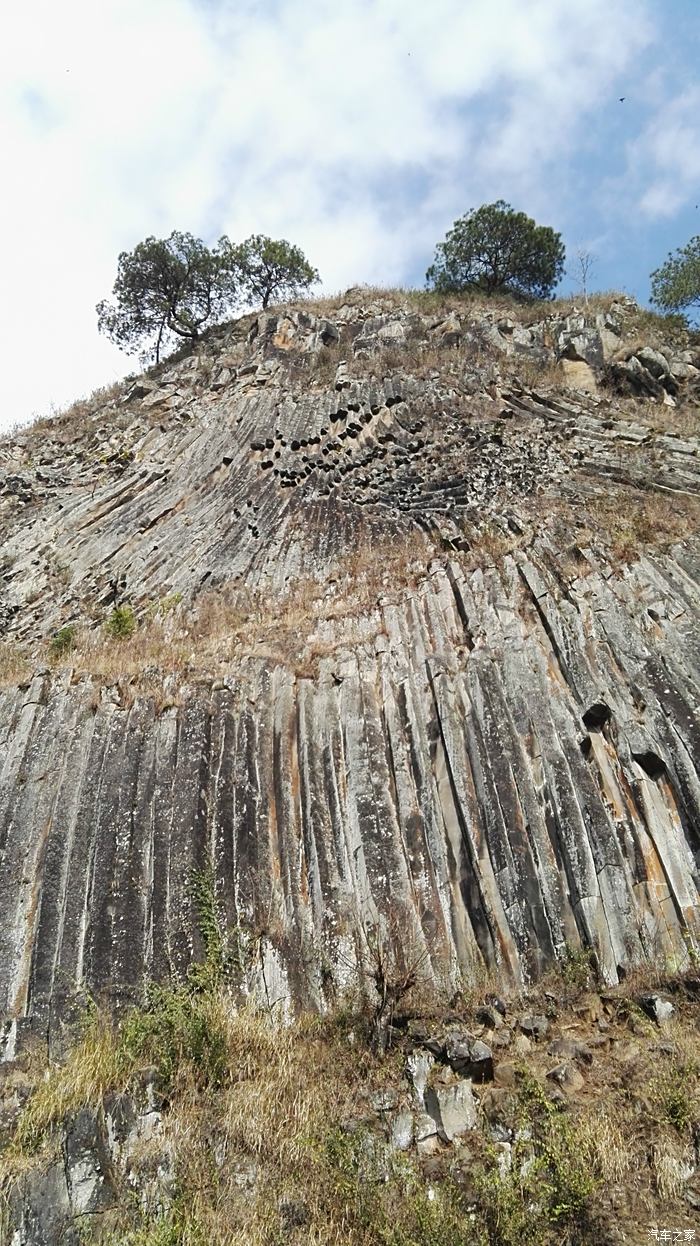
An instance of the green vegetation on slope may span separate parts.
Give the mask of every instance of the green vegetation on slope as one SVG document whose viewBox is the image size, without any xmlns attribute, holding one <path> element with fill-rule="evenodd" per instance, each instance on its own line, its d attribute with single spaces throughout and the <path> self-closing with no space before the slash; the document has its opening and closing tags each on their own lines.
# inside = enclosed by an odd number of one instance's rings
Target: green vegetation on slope
<svg viewBox="0 0 700 1246">
<path fill-rule="evenodd" d="M 306 1016 L 286 1025 L 268 1008 L 240 1001 L 241 972 L 255 942 L 240 931 L 225 935 L 207 875 L 195 883 L 205 955 L 182 983 L 151 988 L 144 1006 L 130 1010 L 118 1021 L 92 1007 L 65 1062 L 44 1070 L 36 1058 L 30 1067 L 33 1089 L 0 1155 L 0 1183 L 6 1194 L 28 1171 L 49 1165 L 67 1124 L 84 1107 L 99 1113 L 115 1091 L 137 1104 L 145 1089 L 160 1107 L 162 1125 L 132 1156 L 129 1178 L 106 1213 L 81 1218 L 83 1241 L 111 1246 L 299 1246 L 508 1246 L 615 1241 L 613 1229 L 660 1221 L 683 1224 L 683 1172 L 700 1119 L 700 1077 L 696 977 L 664 980 L 682 1002 L 661 1036 L 636 1003 L 642 979 L 613 992 L 593 991 L 593 970 L 585 953 L 570 953 L 561 971 L 525 998 L 509 997 L 506 1022 L 511 1027 L 522 1007 L 548 1009 L 551 1029 L 579 1048 L 578 1073 L 565 1093 L 543 1074 L 554 1063 L 545 1046 L 515 1038 L 498 1052 L 495 1081 L 476 1086 L 478 1121 L 452 1144 L 397 1147 L 395 1122 L 420 1113 L 406 1075 L 420 1033 L 476 1026 L 489 996 L 482 985 L 445 1006 L 421 996 L 420 973 L 394 1011 L 388 1049 L 380 1054 L 373 1039 L 378 1006 L 367 993 L 327 1017 Z M 156 1171 L 165 1174 L 157 1199 L 132 1196 Z"/>
</svg>

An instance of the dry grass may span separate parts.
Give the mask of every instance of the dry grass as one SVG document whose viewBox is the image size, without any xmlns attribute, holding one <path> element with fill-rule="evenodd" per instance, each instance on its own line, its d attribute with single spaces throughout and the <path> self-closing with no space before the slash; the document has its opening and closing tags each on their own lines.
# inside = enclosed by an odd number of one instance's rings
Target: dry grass
<svg viewBox="0 0 700 1246">
<path fill-rule="evenodd" d="M 649 308 L 637 307 L 631 310 L 625 321 L 625 327 L 631 335 L 636 335 L 642 345 L 671 345 L 679 349 L 687 347 L 696 335 L 690 327 L 686 317 L 681 314 L 670 313 L 666 314 L 656 312 Z"/>
<path fill-rule="evenodd" d="M 300 300 L 297 306 L 316 315 L 330 317 L 344 306 L 365 306 L 375 303 L 382 303 L 389 307 L 404 307 L 429 316 L 447 315 L 453 311 L 460 313 L 489 313 L 513 319 L 526 326 L 550 317 L 565 317 L 576 312 L 592 316 L 609 311 L 611 304 L 625 299 L 625 294 L 615 291 L 590 292 L 586 304 L 581 295 L 572 295 L 556 299 L 527 301 L 506 295 L 488 297 L 479 292 L 467 291 L 457 294 L 449 294 L 427 289 L 396 287 L 387 288 L 359 285 L 346 291 L 324 297 L 311 297 Z M 649 312 L 649 323 L 662 327 L 668 319 Z M 640 309 L 642 321 L 645 313 Z"/>
<path fill-rule="evenodd" d="M 646 426 L 658 434 L 674 434 L 682 438 L 700 438 L 700 404 L 690 396 L 677 401 L 673 407 L 652 400 L 624 397 L 616 399 L 614 414 L 629 421 Z"/>
<path fill-rule="evenodd" d="M 606 492 L 593 496 L 581 496 L 580 500 L 548 497 L 539 497 L 524 509 L 535 532 L 546 533 L 556 544 L 563 567 L 572 578 L 586 573 L 588 564 L 580 551 L 592 545 L 609 559 L 612 566 L 632 563 L 647 549 L 661 550 L 694 536 L 700 527 L 700 497 L 638 490 L 631 487 L 611 487 Z"/>
<path fill-rule="evenodd" d="M 593 1172 L 607 1186 L 620 1184 L 633 1171 L 636 1160 L 635 1151 L 631 1143 L 627 1122 L 621 1114 L 614 1117 L 608 1109 L 600 1112 L 583 1115 L 579 1123 L 579 1135 L 580 1143 Z"/>
<path fill-rule="evenodd" d="M 168 1135 L 173 1140 L 190 1188 L 196 1190 L 192 1212 L 207 1241 L 243 1244 L 274 1241 L 279 1230 L 281 1201 L 303 1209 L 303 1223 L 308 1242 L 355 1242 L 370 1240 L 353 1227 L 353 1210 L 339 1194 L 337 1179 L 327 1158 L 339 1122 L 361 1112 L 366 1079 L 374 1081 L 378 1071 L 376 1060 L 365 1050 L 358 1051 L 308 1022 L 282 1031 L 265 1016 L 247 1011 L 228 1021 L 228 1049 L 234 1081 L 212 1120 L 211 1106 L 189 1094 L 169 1124 Z M 211 1175 L 211 1148 L 208 1133 L 213 1124 L 220 1150 L 228 1160 L 225 1171 L 214 1186 Z M 259 1174 L 254 1194 L 242 1197 L 237 1173 L 253 1164 Z"/>
<path fill-rule="evenodd" d="M 31 671 L 31 665 L 27 657 L 18 645 L 7 641 L 0 641 L 0 687 L 7 686 L 15 686 L 26 681 Z"/>
<path fill-rule="evenodd" d="M 245 657 L 269 658 L 292 667 L 301 676 L 314 676 L 320 659 L 347 644 L 347 628 L 376 609 L 381 597 L 398 597 L 414 586 L 425 571 L 431 548 L 424 534 L 418 532 L 409 537 L 366 534 L 355 549 L 331 563 L 325 581 L 301 576 L 281 592 L 227 588 L 201 594 L 190 607 L 178 599 L 167 599 L 137 613 L 134 633 L 118 639 L 105 627 L 76 627 L 71 646 L 62 652 L 50 642 L 49 653 L 54 669 L 72 672 L 74 681 L 85 675 L 119 689 L 121 706 L 126 709 L 139 693 L 155 697 L 160 709 L 175 703 L 170 688 L 198 674 L 221 671 Z M 8 664 L 5 682 L 12 683 L 25 669 L 18 658 Z"/>
<path fill-rule="evenodd" d="M 97 388 L 88 396 L 76 400 L 66 407 L 54 410 L 47 417 L 41 417 L 22 430 L 33 440 L 41 438 L 48 434 L 59 439 L 70 433 L 71 439 L 84 435 L 95 418 L 106 409 L 112 407 L 124 391 L 126 383 L 121 380 L 110 385 Z"/>
<path fill-rule="evenodd" d="M 303 1209 L 304 1241 L 349 1246 L 371 1246 L 375 1225 L 366 1222 L 368 1209 L 382 1218 L 382 1195 L 392 1169 L 388 1151 L 385 1168 L 364 1145 L 365 1134 L 344 1134 L 342 1121 L 363 1115 L 369 1087 L 382 1088 L 389 1070 L 365 1046 L 353 1046 L 333 1024 L 308 1019 L 286 1028 L 253 1007 L 235 1011 L 225 993 L 191 997 L 192 1016 L 205 1018 L 207 1042 L 221 1055 L 223 1075 L 216 1087 L 203 1080 L 197 1046 L 183 1048 L 165 1083 L 171 1103 L 164 1134 L 156 1140 L 157 1151 L 171 1147 L 176 1156 L 179 1197 L 169 1213 L 141 1216 L 125 1203 L 114 1242 L 204 1242 L 219 1246 L 247 1246 L 276 1243 L 287 1206 Z M 57 1125 L 82 1106 L 99 1104 L 107 1090 L 132 1087 L 150 1060 L 159 1066 L 159 1041 L 172 1042 L 171 1034 L 152 1027 L 147 1013 L 128 1015 L 120 1029 L 94 1020 L 64 1066 L 54 1066 L 37 1086 L 1 1159 L 0 1189 L 6 1190 L 27 1168 L 50 1158 Z M 160 1229 L 179 1221 L 180 1235 L 160 1238 Z M 240 1174 L 252 1171 L 256 1174 L 254 1190 L 248 1189 Z M 398 1183 L 393 1173 L 389 1194 L 399 1193 Z"/>
<path fill-rule="evenodd" d="M 651 1160 L 656 1190 L 662 1202 L 675 1204 L 682 1198 L 688 1178 L 694 1169 L 694 1156 L 692 1148 L 680 1146 L 677 1140 L 664 1139 L 656 1142 L 651 1149 Z"/>
<path fill-rule="evenodd" d="M 164 693 L 163 680 L 173 676 L 179 684 L 200 670 L 214 671 L 224 664 L 269 643 L 282 654 L 296 648 L 311 624 L 316 603 L 321 599 L 322 586 L 311 580 L 296 585 L 295 591 L 277 598 L 246 591 L 201 594 L 191 611 L 179 605 L 166 613 L 148 609 L 136 617 L 133 633 L 120 638 L 110 635 L 105 628 L 76 628 L 73 646 L 69 651 L 53 656 L 55 669 L 72 671 L 74 680 L 85 674 L 105 685 L 115 685 L 121 689 L 123 705 L 130 704 L 137 693 L 156 695 L 163 708 L 174 701 Z"/>
<path fill-rule="evenodd" d="M 461 527 L 469 548 L 456 552 L 452 555 L 467 573 L 486 566 L 499 565 L 505 557 L 519 547 L 523 538 L 503 531 L 493 523 L 486 523 L 477 528 L 466 519 Z"/>
<path fill-rule="evenodd" d="M 336 596 L 343 601 L 329 608 L 327 617 L 340 617 L 339 611 L 350 614 L 356 607 L 367 608 L 375 604 L 378 596 L 387 591 L 401 592 L 407 587 L 414 587 L 418 577 L 424 573 L 431 547 L 425 535 L 418 530 L 409 535 L 365 534 L 356 547 L 346 555 L 337 559 L 330 572 L 330 578 L 336 581 Z"/>
<path fill-rule="evenodd" d="M 653 1024 L 639 1031 L 631 980 L 597 1000 L 608 1019 L 602 1030 L 576 1012 L 590 988 L 551 974 L 547 987 L 518 994 L 487 974 L 445 1012 L 445 1000 L 426 1009 L 407 996 L 401 1007 L 444 1033 L 458 1025 L 474 1030 L 474 1014 L 488 988 L 507 998 L 507 1026 L 524 1011 L 539 1011 L 556 998 L 552 1030 L 590 1042 L 592 1065 L 582 1064 L 585 1085 L 562 1112 L 549 1101 L 546 1071 L 556 1062 L 541 1043 L 519 1060 L 514 1090 L 479 1087 L 485 1126 L 424 1165 L 415 1152 L 400 1156 L 386 1144 L 386 1128 L 371 1105 L 373 1094 L 390 1092 L 398 1106 L 410 1104 L 403 1069 L 410 1042 L 401 1041 L 382 1056 L 366 1045 L 367 1021 L 354 1005 L 329 1017 L 305 1016 L 285 1026 L 254 1006 L 235 1008 L 224 980 L 206 977 L 206 965 L 185 985 L 157 991 L 150 1006 L 128 1014 L 118 1026 L 95 1015 L 64 1066 L 32 1067 L 35 1088 L 0 1159 L 0 1185 L 4 1190 L 29 1167 L 51 1159 L 66 1116 L 83 1106 L 97 1107 L 108 1090 L 125 1090 L 138 1099 L 146 1067 L 166 1102 L 161 1131 L 132 1154 L 131 1182 L 157 1170 L 165 1155 L 174 1157 L 175 1183 L 170 1202 L 122 1199 L 118 1211 L 99 1218 L 110 1246 L 303 1246 L 453 1246 L 464 1241 L 477 1246 L 545 1246 L 570 1239 L 589 1246 L 606 1239 L 611 1222 L 622 1228 L 660 1220 L 672 1205 L 677 1222 L 685 1224 L 683 1195 L 692 1164 L 691 1131 L 698 1109 L 698 1032 L 690 1004 L 663 1031 L 663 1056 L 659 1056 L 659 1032 Z M 499 1120 L 522 1133 L 513 1145 L 511 1169 L 501 1172 L 486 1129 L 493 1106 Z M 666 980 L 660 969 L 638 981 Z"/>
<path fill-rule="evenodd" d="M 590 521 L 588 534 L 579 533 L 579 543 L 587 536 L 601 536 L 609 546 L 615 558 L 624 563 L 634 561 L 646 545 L 662 547 L 687 538 L 698 530 L 700 523 L 700 499 L 676 495 L 656 493 L 613 492 L 603 497 L 593 499 L 588 503 L 587 512 Z"/>
<path fill-rule="evenodd" d="M 500 357 L 485 337 L 456 345 L 446 345 L 433 338 L 415 337 L 404 341 L 379 343 L 378 348 L 366 353 L 362 352 L 355 354 L 350 343 L 336 343 L 323 348 L 314 356 L 302 357 L 301 364 L 307 368 L 312 384 L 327 388 L 334 383 L 339 363 L 347 363 L 347 375 L 352 380 L 365 380 L 369 377 L 385 377 L 397 372 L 418 377 L 428 377 L 434 374 L 461 376 L 465 371 L 473 370 Z"/>
<path fill-rule="evenodd" d="M 23 1110 L 9 1144 L 0 1153 L 0 1195 L 23 1172 L 38 1163 L 43 1165 L 54 1152 L 56 1126 L 83 1106 L 100 1102 L 107 1089 L 122 1089 L 128 1079 L 129 1067 L 116 1042 L 113 1025 L 103 1017 L 95 1016 L 83 1035 L 73 1047 L 65 1063 L 42 1069 L 36 1052 L 31 1066 L 36 1082 L 32 1095 Z"/>
<path fill-rule="evenodd" d="M 627 296 L 622 292 L 613 290 L 589 292 L 586 301 L 580 292 L 554 299 L 546 303 L 535 305 L 548 308 L 550 315 L 564 318 L 573 314 L 584 314 L 591 317 L 609 312 L 612 303 L 623 303 Z"/>
<path fill-rule="evenodd" d="M 564 388 L 566 384 L 564 376 L 560 365 L 552 360 L 532 358 L 525 355 L 512 355 L 502 359 L 500 368 L 506 382 L 512 383 L 517 382 L 523 389 Z"/>
<path fill-rule="evenodd" d="M 198 676 L 223 673 L 245 657 L 265 658 L 291 667 L 299 677 L 315 677 L 320 660 L 348 644 L 342 626 L 375 607 L 381 593 L 400 593 L 413 581 L 408 554 L 403 562 L 401 542 L 386 561 L 376 560 L 359 550 L 324 583 L 310 577 L 301 579 L 286 594 L 216 591 L 200 595 L 191 610 L 179 609 L 167 618 L 146 611 L 141 615 L 132 634 L 121 638 L 111 637 L 103 627 L 76 626 L 70 647 L 58 648 L 49 640 L 46 656 L 54 671 L 70 674 L 73 683 L 88 677 L 101 686 L 117 688 L 120 708 L 129 708 L 139 694 L 153 699 L 159 712 L 180 703 L 175 688 Z M 18 646 L 0 642 L 0 687 L 15 687 L 29 680 L 35 661 Z M 326 623 L 336 629 L 322 640 L 315 632 Z M 99 705 L 99 694 L 93 700 L 93 710 Z"/>
<path fill-rule="evenodd" d="M 333 385 L 339 364 L 352 359 L 352 352 L 350 347 L 337 342 L 323 347 L 314 355 L 309 354 L 302 359 L 303 365 L 308 369 L 312 383 L 327 388 Z"/>
<path fill-rule="evenodd" d="M 434 374 L 459 376 L 501 358 L 488 339 L 478 332 L 478 325 L 473 340 L 454 345 L 442 344 L 438 338 L 426 340 L 415 339 L 392 347 L 385 347 L 379 354 L 380 364 L 389 369 L 396 369 L 420 377 L 428 377 Z"/>
</svg>

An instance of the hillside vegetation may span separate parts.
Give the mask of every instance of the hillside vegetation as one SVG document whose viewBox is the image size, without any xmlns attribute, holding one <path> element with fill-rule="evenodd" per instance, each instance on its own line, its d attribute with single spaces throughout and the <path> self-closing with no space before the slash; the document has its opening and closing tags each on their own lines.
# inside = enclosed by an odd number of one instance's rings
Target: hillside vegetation
<svg viewBox="0 0 700 1246">
<path fill-rule="evenodd" d="M 254 954 L 254 944 L 238 933 L 232 943 L 211 927 L 208 959 L 179 984 L 152 988 L 145 1006 L 116 1019 L 91 1005 L 64 1059 L 47 1067 L 40 1048 L 33 1047 L 2 1081 L 0 1175 L 6 1220 L 25 1227 L 21 1241 L 44 1242 L 63 1223 L 61 1241 L 128 1246 L 302 1246 L 502 1246 L 646 1242 L 652 1229 L 691 1230 L 700 1209 L 700 981 L 695 973 L 638 975 L 614 991 L 599 987 L 587 956 L 571 955 L 564 970 L 523 995 L 482 983 L 446 1004 L 425 990 L 418 964 L 409 980 L 376 955 L 367 980 L 325 1017 L 306 1014 L 284 1025 L 274 1002 L 240 996 L 241 956 Z M 42 1185 L 55 1201 L 36 1214 L 36 1192 Z"/>
</svg>

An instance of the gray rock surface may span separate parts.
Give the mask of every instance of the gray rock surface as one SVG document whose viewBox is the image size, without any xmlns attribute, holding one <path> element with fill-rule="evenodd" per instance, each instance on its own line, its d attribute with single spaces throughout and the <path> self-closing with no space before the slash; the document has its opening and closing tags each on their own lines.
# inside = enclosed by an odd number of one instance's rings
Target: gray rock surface
<svg viewBox="0 0 700 1246">
<path fill-rule="evenodd" d="M 673 1003 L 668 999 L 655 993 L 645 993 L 639 997 L 639 1004 L 643 1011 L 653 1020 L 662 1025 L 672 1017 L 675 1011 Z"/>
<path fill-rule="evenodd" d="M 457 313 L 441 321 L 361 296 L 326 319 L 293 309 L 250 316 L 212 334 L 197 354 L 169 361 L 98 410 L 0 441 L 0 613 L 4 642 L 25 646 L 30 666 L 0 686 L 0 1041 L 7 1059 L 30 1033 L 59 1046 L 62 1024 L 88 992 L 121 1003 L 142 997 L 146 981 L 181 974 L 203 950 L 189 880 L 208 861 L 230 927 L 265 931 L 246 989 L 282 1005 L 326 1007 L 368 963 L 373 940 L 391 942 L 398 964 L 416 963 L 437 985 L 456 988 L 486 965 L 522 981 L 537 975 L 569 946 L 593 945 L 604 978 L 615 983 L 619 966 L 685 952 L 687 939 L 699 940 L 700 735 L 698 730 L 700 562 L 693 533 L 663 552 L 640 548 L 634 560 L 615 565 L 595 542 L 555 529 L 555 506 L 572 504 L 585 533 L 588 505 L 619 484 L 682 500 L 700 492 L 698 441 L 656 432 L 608 399 L 516 384 L 505 363 L 555 357 L 557 336 L 614 329 L 558 319 L 531 326 Z M 186 647 L 174 670 L 92 674 L 87 662 L 51 666 L 47 642 L 60 627 L 75 623 L 95 637 L 116 601 L 133 607 L 140 629 L 155 617 L 164 654 L 177 642 Z M 242 638 L 218 660 L 200 652 L 198 625 L 217 596 L 241 602 Z"/>
<path fill-rule="evenodd" d="M 445 1142 L 451 1142 L 477 1126 L 477 1107 L 469 1080 L 463 1079 L 449 1085 L 437 1083 L 427 1089 L 425 1099 L 426 1111 L 436 1124 L 438 1136 Z"/>
<path fill-rule="evenodd" d="M 522 1018 L 519 1023 L 519 1027 L 523 1034 L 530 1038 L 539 1040 L 544 1039 L 549 1031 L 549 1021 L 544 1015 L 529 1015 Z"/>
<path fill-rule="evenodd" d="M 446 1059 L 451 1068 L 462 1076 L 479 1083 L 492 1080 L 494 1071 L 492 1051 L 488 1045 L 481 1041 L 468 1037 L 453 1035 L 447 1041 L 445 1052 Z"/>
<path fill-rule="evenodd" d="M 160 1115 L 123 1094 L 96 1108 L 83 1109 L 68 1118 L 59 1129 L 59 1153 L 57 1158 L 36 1165 L 7 1187 L 7 1216 L 0 1221 L 0 1241 L 8 1246 L 55 1246 L 59 1243 L 69 1246 L 82 1246 L 92 1226 L 103 1225 L 107 1231 L 115 1227 L 108 1218 L 126 1189 L 134 1190 L 142 1206 L 166 1206 L 175 1193 L 175 1177 L 171 1155 L 166 1148 L 160 1160 L 153 1144 L 159 1133 Z"/>
</svg>

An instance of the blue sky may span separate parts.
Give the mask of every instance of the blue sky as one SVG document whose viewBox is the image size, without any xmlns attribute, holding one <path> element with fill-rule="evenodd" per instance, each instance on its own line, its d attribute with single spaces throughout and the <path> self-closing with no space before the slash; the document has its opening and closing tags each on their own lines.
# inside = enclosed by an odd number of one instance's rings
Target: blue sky
<svg viewBox="0 0 700 1246">
<path fill-rule="evenodd" d="M 96 333 L 95 303 L 111 291 L 119 251 L 177 228 L 213 241 L 224 231 L 235 241 L 259 231 L 301 244 L 330 293 L 361 282 L 422 285 L 435 246 L 458 215 L 499 197 L 562 232 L 571 261 L 580 246 L 597 256 L 591 286 L 623 289 L 646 301 L 650 271 L 700 229 L 700 0 L 430 0 L 242 0 L 30 0 L 6 15 L 0 57 L 0 153 L 5 178 L 0 204 L 3 292 L 0 302 L 0 428 L 50 411 L 139 366 Z M 573 274 L 565 276 L 561 292 L 574 288 Z"/>
</svg>

